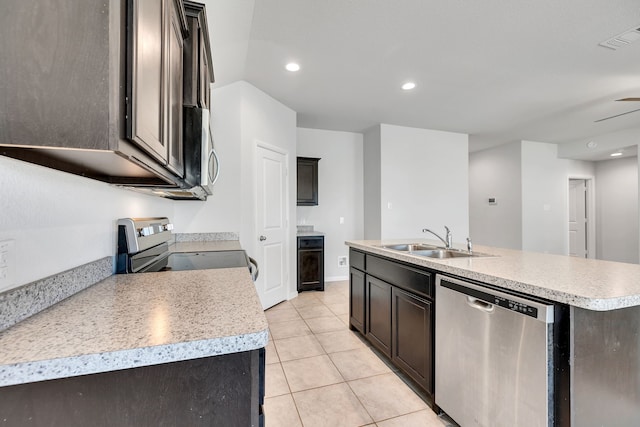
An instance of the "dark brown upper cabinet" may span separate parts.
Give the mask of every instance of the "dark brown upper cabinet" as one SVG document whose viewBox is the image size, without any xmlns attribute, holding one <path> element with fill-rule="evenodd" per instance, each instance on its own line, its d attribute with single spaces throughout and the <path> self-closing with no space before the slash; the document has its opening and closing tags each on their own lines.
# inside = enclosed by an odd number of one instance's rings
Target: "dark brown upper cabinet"
<svg viewBox="0 0 640 427">
<path fill-rule="evenodd" d="M 129 60 L 127 90 L 127 137 L 135 142 L 159 162 L 165 165 L 179 177 L 184 176 L 182 127 L 183 50 L 186 27 L 186 18 L 183 3 L 176 0 L 128 0 L 128 48 Z"/>
<path fill-rule="evenodd" d="M 185 39 L 184 56 L 184 70 L 185 74 L 184 85 L 184 95 L 183 102 L 185 106 L 191 106 L 210 109 L 210 86 L 214 79 L 211 55 L 210 43 L 206 12 L 204 5 L 195 2 L 185 1 L 185 10 L 187 18 L 187 25 L 189 32 L 189 36 Z"/>
<path fill-rule="evenodd" d="M 321 158 L 297 157 L 297 206 L 318 206 L 318 163 Z"/>
<path fill-rule="evenodd" d="M 78 0 L 67 0 L 63 8 L 55 0 L 39 0 L 36 5 L 31 1 L 5 2 L 0 17 L 0 47 L 5 65 L 0 94 L 0 154 L 110 183 L 138 187 L 185 188 L 183 159 L 189 154 L 184 152 L 183 93 L 185 85 L 185 41 L 190 37 L 183 0 L 117 0 L 97 3 Z M 204 25 L 198 37 L 207 39 L 198 49 L 210 49 Z M 209 60 L 207 73 L 211 75 L 210 54 L 201 54 Z"/>
</svg>

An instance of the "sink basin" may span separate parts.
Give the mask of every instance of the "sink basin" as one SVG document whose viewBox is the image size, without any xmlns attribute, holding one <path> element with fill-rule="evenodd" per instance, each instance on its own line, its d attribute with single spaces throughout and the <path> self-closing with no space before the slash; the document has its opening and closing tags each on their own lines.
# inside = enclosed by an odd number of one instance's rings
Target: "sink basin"
<svg viewBox="0 0 640 427">
<path fill-rule="evenodd" d="M 414 244 L 406 244 L 388 245 L 384 245 L 380 247 L 388 249 L 405 252 L 412 252 L 428 250 L 434 250 L 439 249 L 435 246 L 423 244 L 416 243 Z"/>
<path fill-rule="evenodd" d="M 414 255 L 438 259 L 459 258 L 490 256 L 485 254 L 475 253 L 469 253 L 464 251 L 453 249 L 448 249 L 441 247 L 419 243 L 412 243 L 408 244 L 402 244 L 382 245 L 381 248 L 404 252 Z"/>
<path fill-rule="evenodd" d="M 434 249 L 432 250 L 419 250 L 410 252 L 414 255 L 424 256 L 426 257 L 442 259 L 451 258 L 471 257 L 478 256 L 476 254 L 452 250 L 442 249 Z"/>
</svg>

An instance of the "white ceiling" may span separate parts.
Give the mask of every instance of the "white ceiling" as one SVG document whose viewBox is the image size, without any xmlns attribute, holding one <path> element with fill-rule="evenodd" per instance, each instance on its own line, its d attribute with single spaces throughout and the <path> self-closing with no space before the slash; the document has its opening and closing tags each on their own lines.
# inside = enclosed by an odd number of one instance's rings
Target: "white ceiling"
<svg viewBox="0 0 640 427">
<path fill-rule="evenodd" d="M 640 97 L 640 41 L 615 51 L 602 47 L 598 43 L 640 25 L 640 0 L 206 0 L 216 81 L 214 88 L 244 79 L 298 112 L 298 127 L 360 132 L 378 123 L 469 133 L 471 151 L 518 140 L 570 143 L 584 151 L 584 142 L 626 129 L 638 129 L 636 141 L 625 141 L 624 146 L 640 143 L 640 111 L 597 123 L 600 119 L 640 108 L 640 102 L 615 102 L 622 97 Z M 298 73 L 287 72 L 283 65 L 294 60 L 302 66 Z M 400 85 L 409 79 L 418 83 L 412 92 L 401 91 Z"/>
</svg>

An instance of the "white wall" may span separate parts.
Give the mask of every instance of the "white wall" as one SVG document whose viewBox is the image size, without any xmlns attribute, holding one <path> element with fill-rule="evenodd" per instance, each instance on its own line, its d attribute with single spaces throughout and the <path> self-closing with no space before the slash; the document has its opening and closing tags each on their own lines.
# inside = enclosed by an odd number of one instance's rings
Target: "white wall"
<svg viewBox="0 0 640 427">
<path fill-rule="evenodd" d="M 557 159 L 557 145 L 553 144 L 527 141 L 522 141 L 522 213 L 522 250 L 558 254 L 568 254 L 568 225 L 567 202 L 567 171 L 565 166 L 566 160 Z"/>
<path fill-rule="evenodd" d="M 378 125 L 366 131 L 364 135 L 363 150 L 363 159 L 364 165 L 363 169 L 364 183 L 364 238 L 377 240 L 381 238 L 381 194 L 380 190 L 381 186 L 381 127 Z"/>
<path fill-rule="evenodd" d="M 597 257 L 600 259 L 632 263 L 638 263 L 639 258 L 638 225 L 638 157 L 621 158 L 596 162 L 596 176 L 597 248 Z"/>
<path fill-rule="evenodd" d="M 118 188 L 93 180 L 0 156 L 0 240 L 14 239 L 13 288 L 107 256 L 116 256 L 116 219 L 124 217 L 173 216 L 175 202 Z"/>
<path fill-rule="evenodd" d="M 469 154 L 469 197 L 470 233 L 474 243 L 490 246 L 517 249 L 522 249 L 522 194 L 521 171 L 521 143 L 517 142 Z M 496 198 L 497 204 L 492 206 L 488 202 L 488 198 Z"/>
<path fill-rule="evenodd" d="M 556 144 L 528 141 L 522 141 L 522 250 L 539 252 L 568 255 L 568 177 L 582 177 L 593 176 L 594 171 L 592 162 L 563 159 L 558 158 L 558 148 Z"/>
<path fill-rule="evenodd" d="M 382 124 L 381 129 L 381 238 L 406 238 L 429 237 L 421 232 L 423 228 L 429 228 L 442 235 L 445 225 L 449 226 L 453 234 L 453 242 L 464 243 L 469 234 L 468 159 L 468 135 L 464 134 Z"/>
<path fill-rule="evenodd" d="M 315 229 L 325 233 L 325 280 L 348 280 L 348 266 L 339 267 L 338 256 L 348 256 L 348 247 L 343 243 L 347 240 L 364 239 L 363 208 L 363 135 L 359 133 L 343 132 L 298 128 L 297 133 L 297 156 L 320 158 L 318 175 L 319 197 L 319 206 L 298 206 L 296 210 L 297 214 L 297 224 L 314 225 Z M 344 223 L 340 225 L 340 218 L 344 218 Z"/>
</svg>

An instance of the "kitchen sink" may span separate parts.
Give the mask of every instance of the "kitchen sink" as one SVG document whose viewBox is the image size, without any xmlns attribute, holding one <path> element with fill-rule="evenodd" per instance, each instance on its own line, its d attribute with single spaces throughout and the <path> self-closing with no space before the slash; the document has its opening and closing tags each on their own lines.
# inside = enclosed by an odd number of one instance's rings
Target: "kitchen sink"
<svg viewBox="0 0 640 427">
<path fill-rule="evenodd" d="M 432 250 L 419 250 L 410 252 L 414 255 L 424 256 L 426 257 L 442 259 L 451 258 L 472 257 L 480 255 L 461 251 L 442 249 L 434 249 Z"/>
<path fill-rule="evenodd" d="M 453 249 L 448 249 L 441 247 L 426 244 L 416 243 L 411 243 L 409 244 L 402 244 L 380 245 L 381 248 L 407 253 L 414 255 L 439 259 L 459 258 L 480 257 L 486 257 L 491 255 L 476 253 L 471 253 L 464 251 Z"/>
<path fill-rule="evenodd" d="M 380 246 L 383 248 L 388 249 L 405 252 L 411 252 L 427 250 L 433 250 L 438 249 L 438 247 L 430 245 L 415 243 L 411 244 L 406 244 L 386 245 Z"/>
</svg>

